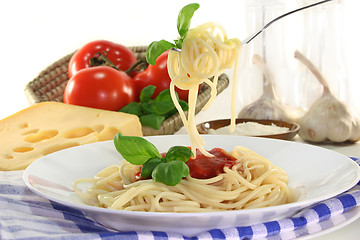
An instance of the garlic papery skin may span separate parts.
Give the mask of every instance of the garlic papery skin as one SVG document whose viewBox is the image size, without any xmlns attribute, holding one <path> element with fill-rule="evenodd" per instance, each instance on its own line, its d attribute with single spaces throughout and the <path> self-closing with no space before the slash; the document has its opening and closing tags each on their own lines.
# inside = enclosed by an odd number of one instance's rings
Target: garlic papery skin
<svg viewBox="0 0 360 240">
<path fill-rule="evenodd" d="M 291 116 L 291 112 L 290 107 L 280 102 L 277 97 L 275 91 L 273 76 L 271 72 L 265 63 L 259 55 L 253 55 L 253 63 L 258 65 L 262 71 L 264 76 L 263 91 L 262 95 L 254 102 L 244 107 L 238 114 L 238 118 L 259 119 L 266 119 L 284 121 L 291 122 L 296 121 L 296 116 Z"/>
<path fill-rule="evenodd" d="M 354 142 L 360 140 L 360 121 L 351 115 L 346 105 L 337 99 L 330 91 L 329 86 L 320 72 L 307 58 L 298 51 L 295 52 L 295 57 L 307 67 L 314 75 L 323 87 L 323 93 L 321 97 L 314 102 L 304 116 L 299 120 L 300 129 L 298 134 L 304 141 L 319 142 L 324 142 L 329 140 L 333 142 L 343 142 L 350 141 Z"/>
</svg>

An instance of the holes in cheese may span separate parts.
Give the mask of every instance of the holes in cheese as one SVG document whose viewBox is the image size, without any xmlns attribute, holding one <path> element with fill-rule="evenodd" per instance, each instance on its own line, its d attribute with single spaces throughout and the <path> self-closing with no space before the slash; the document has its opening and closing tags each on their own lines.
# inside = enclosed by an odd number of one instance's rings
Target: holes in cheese
<svg viewBox="0 0 360 240">
<path fill-rule="evenodd" d="M 11 159 L 15 158 L 11 155 L 8 154 L 4 155 L 4 159 Z"/>
<path fill-rule="evenodd" d="M 19 128 L 22 129 L 26 128 L 30 125 L 26 122 L 24 123 L 19 124 Z"/>
<path fill-rule="evenodd" d="M 92 128 L 97 132 L 99 133 L 106 127 L 104 125 L 97 125 Z"/>
<path fill-rule="evenodd" d="M 80 144 L 76 142 L 69 142 L 65 143 L 57 145 L 53 145 L 43 149 L 42 152 L 42 153 L 44 156 L 54 152 L 58 151 L 72 147 L 79 146 Z"/>
<path fill-rule="evenodd" d="M 38 133 L 29 135 L 24 138 L 24 141 L 32 143 L 35 143 L 40 142 L 45 140 L 50 139 L 54 137 L 58 134 L 58 130 L 43 130 L 39 132 Z"/>
<path fill-rule="evenodd" d="M 64 138 L 77 138 L 86 136 L 94 132 L 95 131 L 88 127 L 82 127 L 80 128 L 72 129 L 65 132 L 63 135 Z"/>
<path fill-rule="evenodd" d="M 22 133 L 22 135 L 26 135 L 33 134 L 37 133 L 39 130 L 40 129 L 32 129 L 27 131 L 26 131 Z"/>
<path fill-rule="evenodd" d="M 99 133 L 99 141 L 113 140 L 112 139 L 114 138 L 115 134 L 119 132 L 120 131 L 116 128 L 114 127 L 107 127 Z"/>
<path fill-rule="evenodd" d="M 19 147 L 12 150 L 15 152 L 22 153 L 31 151 L 35 148 L 29 147 Z"/>
</svg>

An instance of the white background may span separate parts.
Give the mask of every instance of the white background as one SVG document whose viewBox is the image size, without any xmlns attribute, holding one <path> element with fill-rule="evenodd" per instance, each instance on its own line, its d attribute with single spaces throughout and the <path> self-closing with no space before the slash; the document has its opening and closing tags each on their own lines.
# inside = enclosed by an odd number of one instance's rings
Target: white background
<svg viewBox="0 0 360 240">
<path fill-rule="evenodd" d="M 98 1 L 90 0 L 69 0 L 55 1 L 35 0 L 29 1 L 19 0 L 17 1 L 0 1 L 0 44 L 1 48 L 0 65 L 0 119 L 21 110 L 29 105 L 24 93 L 25 84 L 34 79 L 47 66 L 92 40 L 105 39 L 117 42 L 128 46 L 147 45 L 152 41 L 161 39 L 172 40 L 177 37 L 176 24 L 177 15 L 182 6 L 193 1 L 131 1 L 109 0 Z M 359 110 L 360 98 L 356 91 L 359 87 L 359 38 L 358 34 L 359 12 L 360 2 L 353 0 L 344 0 L 344 44 L 343 49 L 349 76 L 349 101 L 351 106 Z M 243 41 L 250 33 L 245 30 L 246 21 L 244 13 L 244 1 L 208 1 L 200 0 L 200 9 L 195 13 L 192 23 L 192 27 L 208 21 L 213 21 L 219 23 L 225 27 L 230 38 L 236 37 Z M 296 16 L 286 19 L 278 24 L 288 23 L 286 36 L 299 40 L 299 28 L 293 20 Z M 283 11 L 292 9 L 305 0 L 287 0 Z M 290 55 L 295 49 L 290 49 Z M 294 44 L 298 44 L 295 40 Z"/>
<path fill-rule="evenodd" d="M 1 119 L 29 106 L 24 93 L 25 84 L 34 79 L 42 69 L 90 41 L 98 39 L 105 39 L 120 43 L 127 46 L 148 45 L 151 41 L 163 39 L 172 40 L 177 37 L 176 22 L 178 11 L 185 5 L 192 1 L 176 1 L 164 0 L 160 1 L 78 0 L 47 1 L 43 0 L 19 0 L 17 1 L 0 1 L 0 119 Z M 344 0 L 344 7 L 343 43 L 342 50 L 344 54 L 349 80 L 347 103 L 358 112 L 360 108 L 360 96 L 358 92 L 360 85 L 359 41 L 360 1 L 352 0 Z M 243 1 L 231 1 L 223 0 L 211 1 L 199 0 L 200 8 L 195 14 L 192 23 L 192 27 L 211 20 L 225 26 L 229 37 L 238 37 L 241 41 L 251 33 L 246 31 L 245 26 L 250 23 L 245 18 Z M 296 48 L 299 43 L 299 36 L 301 28 L 296 23 L 296 17 L 289 17 L 286 21 L 287 25 L 286 36 L 293 39 L 292 46 Z M 354 236 L 350 233 L 360 227 L 360 221 L 331 235 L 335 239 L 347 232 L 347 237 Z M 291 10 L 303 0 L 286 0 L 286 9 Z M 221 112 L 207 114 L 208 118 L 216 118 Z M 294 49 L 290 49 L 289 55 L 293 53 Z M 298 89 L 285 89 L 291 91 L 295 91 Z M 225 109 L 221 105 L 218 109 Z"/>
</svg>

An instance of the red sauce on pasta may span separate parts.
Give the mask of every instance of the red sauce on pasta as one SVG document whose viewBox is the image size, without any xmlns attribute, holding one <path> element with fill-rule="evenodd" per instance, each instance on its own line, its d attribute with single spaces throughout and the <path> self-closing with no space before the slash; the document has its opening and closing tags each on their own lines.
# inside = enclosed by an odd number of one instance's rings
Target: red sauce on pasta
<svg viewBox="0 0 360 240">
<path fill-rule="evenodd" d="M 229 154 L 224 150 L 220 148 L 214 148 L 208 152 L 216 157 L 210 157 L 204 156 L 198 149 L 196 154 L 196 158 L 190 159 L 186 162 L 190 170 L 190 176 L 194 178 L 202 179 L 206 179 L 214 177 L 221 173 L 224 173 L 224 167 L 228 167 L 231 168 L 235 163 L 236 158 L 235 158 Z"/>
</svg>

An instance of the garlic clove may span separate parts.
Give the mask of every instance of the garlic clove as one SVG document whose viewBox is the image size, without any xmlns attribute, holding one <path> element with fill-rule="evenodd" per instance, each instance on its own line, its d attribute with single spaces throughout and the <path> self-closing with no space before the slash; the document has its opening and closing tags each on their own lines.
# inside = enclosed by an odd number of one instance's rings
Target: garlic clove
<svg viewBox="0 0 360 240">
<path fill-rule="evenodd" d="M 259 99 L 252 103 L 244 107 L 238 114 L 238 118 L 261 119 L 277 120 L 291 122 L 295 121 L 295 117 L 290 115 L 290 108 L 284 104 L 278 101 L 275 91 L 273 76 L 271 72 L 265 63 L 259 55 L 253 55 L 253 63 L 258 65 L 264 74 L 263 93 Z"/>
<path fill-rule="evenodd" d="M 286 112 L 280 104 L 275 101 L 268 99 L 260 98 L 260 99 L 242 109 L 238 114 L 238 118 L 260 119 L 269 119 L 274 120 L 289 121 L 289 117 Z"/>
<path fill-rule="evenodd" d="M 350 134 L 349 140 L 355 142 L 360 140 L 360 121 L 358 120 L 353 120 L 352 123 L 352 130 L 353 128 L 351 135 Z"/>
<path fill-rule="evenodd" d="M 327 128 L 320 120 L 319 122 L 317 118 L 305 116 L 299 121 L 300 129 L 298 133 L 300 137 L 304 140 L 306 140 L 316 142 L 320 142 L 325 141 L 327 137 L 326 132 L 327 132 Z"/>
<path fill-rule="evenodd" d="M 305 115 L 300 119 L 299 124 L 300 125 L 299 136 L 306 141 L 319 142 L 323 142 L 329 140 L 333 142 L 358 141 L 360 138 L 360 122 L 352 117 L 346 105 L 337 99 L 331 92 L 328 85 L 318 69 L 304 56 L 300 52 L 296 51 L 294 56 L 297 58 L 311 71 L 322 85 L 324 89 L 322 96 L 313 103 Z"/>
</svg>

